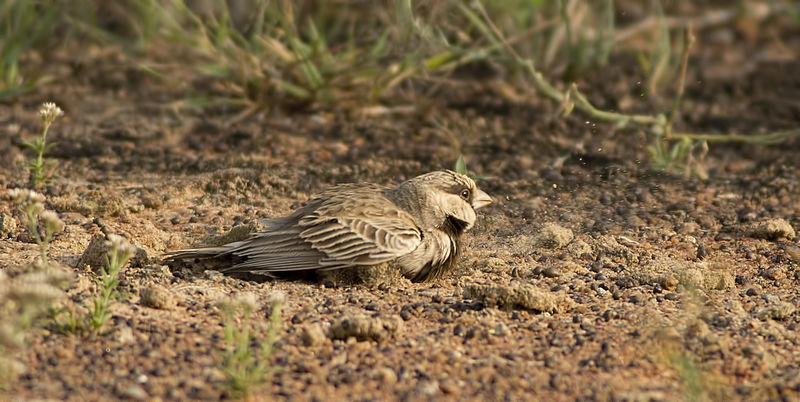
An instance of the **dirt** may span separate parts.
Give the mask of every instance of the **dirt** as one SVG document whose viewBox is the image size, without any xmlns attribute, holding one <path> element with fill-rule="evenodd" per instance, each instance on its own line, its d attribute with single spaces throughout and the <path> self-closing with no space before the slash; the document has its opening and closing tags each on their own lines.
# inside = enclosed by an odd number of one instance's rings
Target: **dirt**
<svg viewBox="0 0 800 402">
<path fill-rule="evenodd" d="M 708 181 L 652 170 L 647 162 L 645 133 L 595 123 L 577 113 L 558 119 L 558 107 L 539 97 L 503 97 L 512 82 L 467 76 L 426 92 L 411 84 L 383 102 L 393 113 L 374 115 L 355 109 L 280 110 L 277 106 L 230 125 L 234 111 L 189 112 L 172 107 L 181 95 L 153 77 L 122 69 L 114 52 L 97 52 L 72 64 L 66 51 L 54 61 L 68 72 L 36 93 L 0 110 L 0 185 L 11 189 L 26 184 L 24 161 L 30 156 L 19 141 L 39 131 L 38 103 L 54 100 L 67 113 L 52 125 L 53 148 L 47 155 L 58 163 L 53 183 L 46 189 L 47 203 L 68 224 L 55 239 L 48 255 L 78 273 L 68 299 L 85 310 L 96 290 L 97 240 L 109 232 L 123 235 L 141 250 L 123 271 L 118 299 L 106 334 L 85 336 L 38 329 L 20 357 L 29 370 L 0 393 L 2 399 L 215 399 L 229 396 L 219 364 L 225 341 L 217 301 L 232 294 L 254 292 L 261 307 L 252 320 L 266 326 L 272 295 L 286 294 L 270 381 L 252 390 L 254 399 L 333 400 L 689 400 L 694 398 L 749 400 L 800 400 L 800 150 L 798 138 L 776 146 L 713 144 L 706 161 Z M 286 215 L 314 193 L 336 183 L 362 181 L 392 184 L 431 170 L 452 167 L 459 153 L 496 203 L 482 210 L 457 270 L 435 282 L 341 286 L 329 281 L 240 279 L 209 271 L 172 270 L 160 261 L 163 252 L 205 241 L 262 218 Z M 701 32 L 690 69 L 681 129 L 752 132 L 796 127 L 800 119 L 800 88 L 797 84 L 799 31 L 788 23 L 764 28 L 751 37 L 728 27 Z M 598 105 L 648 109 L 640 93 L 641 71 L 623 58 L 579 83 Z M 36 259 L 37 251 L 12 204 L 0 202 L 0 269 L 9 270 Z M 768 51 L 784 43 L 780 57 Z"/>
</svg>

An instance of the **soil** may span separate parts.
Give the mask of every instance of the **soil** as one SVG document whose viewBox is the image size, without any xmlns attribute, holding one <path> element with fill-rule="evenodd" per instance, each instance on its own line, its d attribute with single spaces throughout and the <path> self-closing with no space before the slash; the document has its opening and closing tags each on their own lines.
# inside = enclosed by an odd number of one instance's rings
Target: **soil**
<svg viewBox="0 0 800 402">
<path fill-rule="evenodd" d="M 331 400 L 693 400 L 798 400 L 800 392 L 800 142 L 795 138 L 775 147 L 712 143 L 706 161 L 708 180 L 651 170 L 645 148 L 649 140 L 644 132 L 596 123 L 577 113 L 559 119 L 557 105 L 520 89 L 515 80 L 497 75 L 488 79 L 463 72 L 453 82 L 407 85 L 382 102 L 386 113 L 357 106 L 263 111 L 231 123 L 235 111 L 220 109 L 199 113 L 177 108 L 181 93 L 123 63 L 116 52 L 95 49 L 76 61 L 67 51 L 53 56 L 59 79 L 0 111 L 0 185 L 8 189 L 26 185 L 24 162 L 30 156 L 19 141 L 39 132 L 38 104 L 54 100 L 67 113 L 52 125 L 50 157 L 58 162 L 54 179 L 45 192 L 48 204 L 68 225 L 52 242 L 49 256 L 78 273 L 68 299 L 85 309 L 96 289 L 89 256 L 82 257 L 94 237 L 113 232 L 125 236 L 142 251 L 122 272 L 119 299 L 104 335 L 63 335 L 45 327 L 34 331 L 30 345 L 18 356 L 29 370 L 0 393 L 1 399 L 213 399 L 231 397 L 218 363 L 225 344 L 218 300 L 251 291 L 261 306 L 251 320 L 259 326 L 253 342 L 265 339 L 271 298 L 279 292 L 286 296 L 269 382 L 252 389 L 254 399 Z M 466 156 L 468 169 L 496 202 L 479 212 L 479 222 L 466 236 L 467 249 L 456 271 L 430 284 L 395 280 L 389 285 L 339 285 L 315 280 L 257 280 L 227 277 L 213 271 L 172 270 L 161 262 L 162 253 L 195 244 L 263 218 L 286 215 L 316 192 L 337 183 L 363 181 L 390 184 L 433 170 L 452 167 L 460 152 Z M 800 120 L 800 29 L 786 21 L 757 29 L 722 27 L 701 32 L 691 61 L 680 129 L 707 132 L 756 132 L 796 127 Z M 651 110 L 633 57 L 618 56 L 579 84 L 596 104 L 610 109 Z M 11 270 L 36 258 L 38 251 L 19 223 L 0 239 L 0 269 Z M 14 207 L 4 199 L 0 211 L 18 222 Z"/>
</svg>

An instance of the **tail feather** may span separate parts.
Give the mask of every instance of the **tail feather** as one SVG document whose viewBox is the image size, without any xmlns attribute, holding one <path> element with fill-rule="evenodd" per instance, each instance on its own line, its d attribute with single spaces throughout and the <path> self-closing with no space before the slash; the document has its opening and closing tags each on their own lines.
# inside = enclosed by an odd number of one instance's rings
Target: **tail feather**
<svg viewBox="0 0 800 402">
<path fill-rule="evenodd" d="M 200 259 L 209 259 L 216 258 L 228 255 L 235 247 L 231 247 L 237 243 L 233 243 L 216 247 L 195 248 L 178 250 L 169 252 L 164 254 L 164 260 L 168 262 L 183 260 Z"/>
</svg>

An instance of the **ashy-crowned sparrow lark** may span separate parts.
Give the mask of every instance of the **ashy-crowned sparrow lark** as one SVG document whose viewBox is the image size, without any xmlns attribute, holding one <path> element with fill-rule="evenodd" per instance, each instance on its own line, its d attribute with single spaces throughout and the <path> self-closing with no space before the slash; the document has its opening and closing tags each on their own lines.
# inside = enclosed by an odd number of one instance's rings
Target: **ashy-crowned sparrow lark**
<svg viewBox="0 0 800 402">
<path fill-rule="evenodd" d="M 266 231 L 251 234 L 248 239 L 214 247 L 179 250 L 167 254 L 167 260 L 215 259 L 232 261 L 232 265 L 218 269 L 227 273 L 243 273 L 274 274 L 292 271 L 317 270 L 333 270 L 354 267 L 366 267 L 386 263 L 393 264 L 406 277 L 416 282 L 437 278 L 454 266 L 461 249 L 460 239 L 462 234 L 473 226 L 476 219 L 476 210 L 490 204 L 492 200 L 489 195 L 477 188 L 475 182 L 467 176 L 451 171 L 436 171 L 412 178 L 393 188 L 372 184 L 344 184 L 333 187 L 309 200 L 308 204 L 286 217 L 265 220 Z"/>
</svg>

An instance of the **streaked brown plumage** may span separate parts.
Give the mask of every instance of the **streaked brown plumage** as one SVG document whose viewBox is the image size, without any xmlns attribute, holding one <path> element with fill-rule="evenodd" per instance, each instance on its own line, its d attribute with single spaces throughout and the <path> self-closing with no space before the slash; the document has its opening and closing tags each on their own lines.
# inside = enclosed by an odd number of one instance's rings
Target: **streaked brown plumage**
<svg viewBox="0 0 800 402">
<path fill-rule="evenodd" d="M 178 250 L 167 254 L 167 260 L 214 259 L 234 259 L 235 263 L 219 270 L 228 273 L 250 272 L 270 275 L 288 271 L 326 270 L 371 266 L 386 263 L 394 264 L 405 277 L 417 282 L 437 278 L 453 266 L 461 249 L 459 237 L 475 223 L 476 210 L 491 203 L 491 198 L 477 187 L 471 178 L 451 171 L 437 171 L 415 177 L 393 188 L 372 184 L 342 184 L 329 189 L 313 198 L 303 207 L 286 217 L 265 220 L 266 231 L 251 234 L 249 239 L 215 247 Z"/>
</svg>

